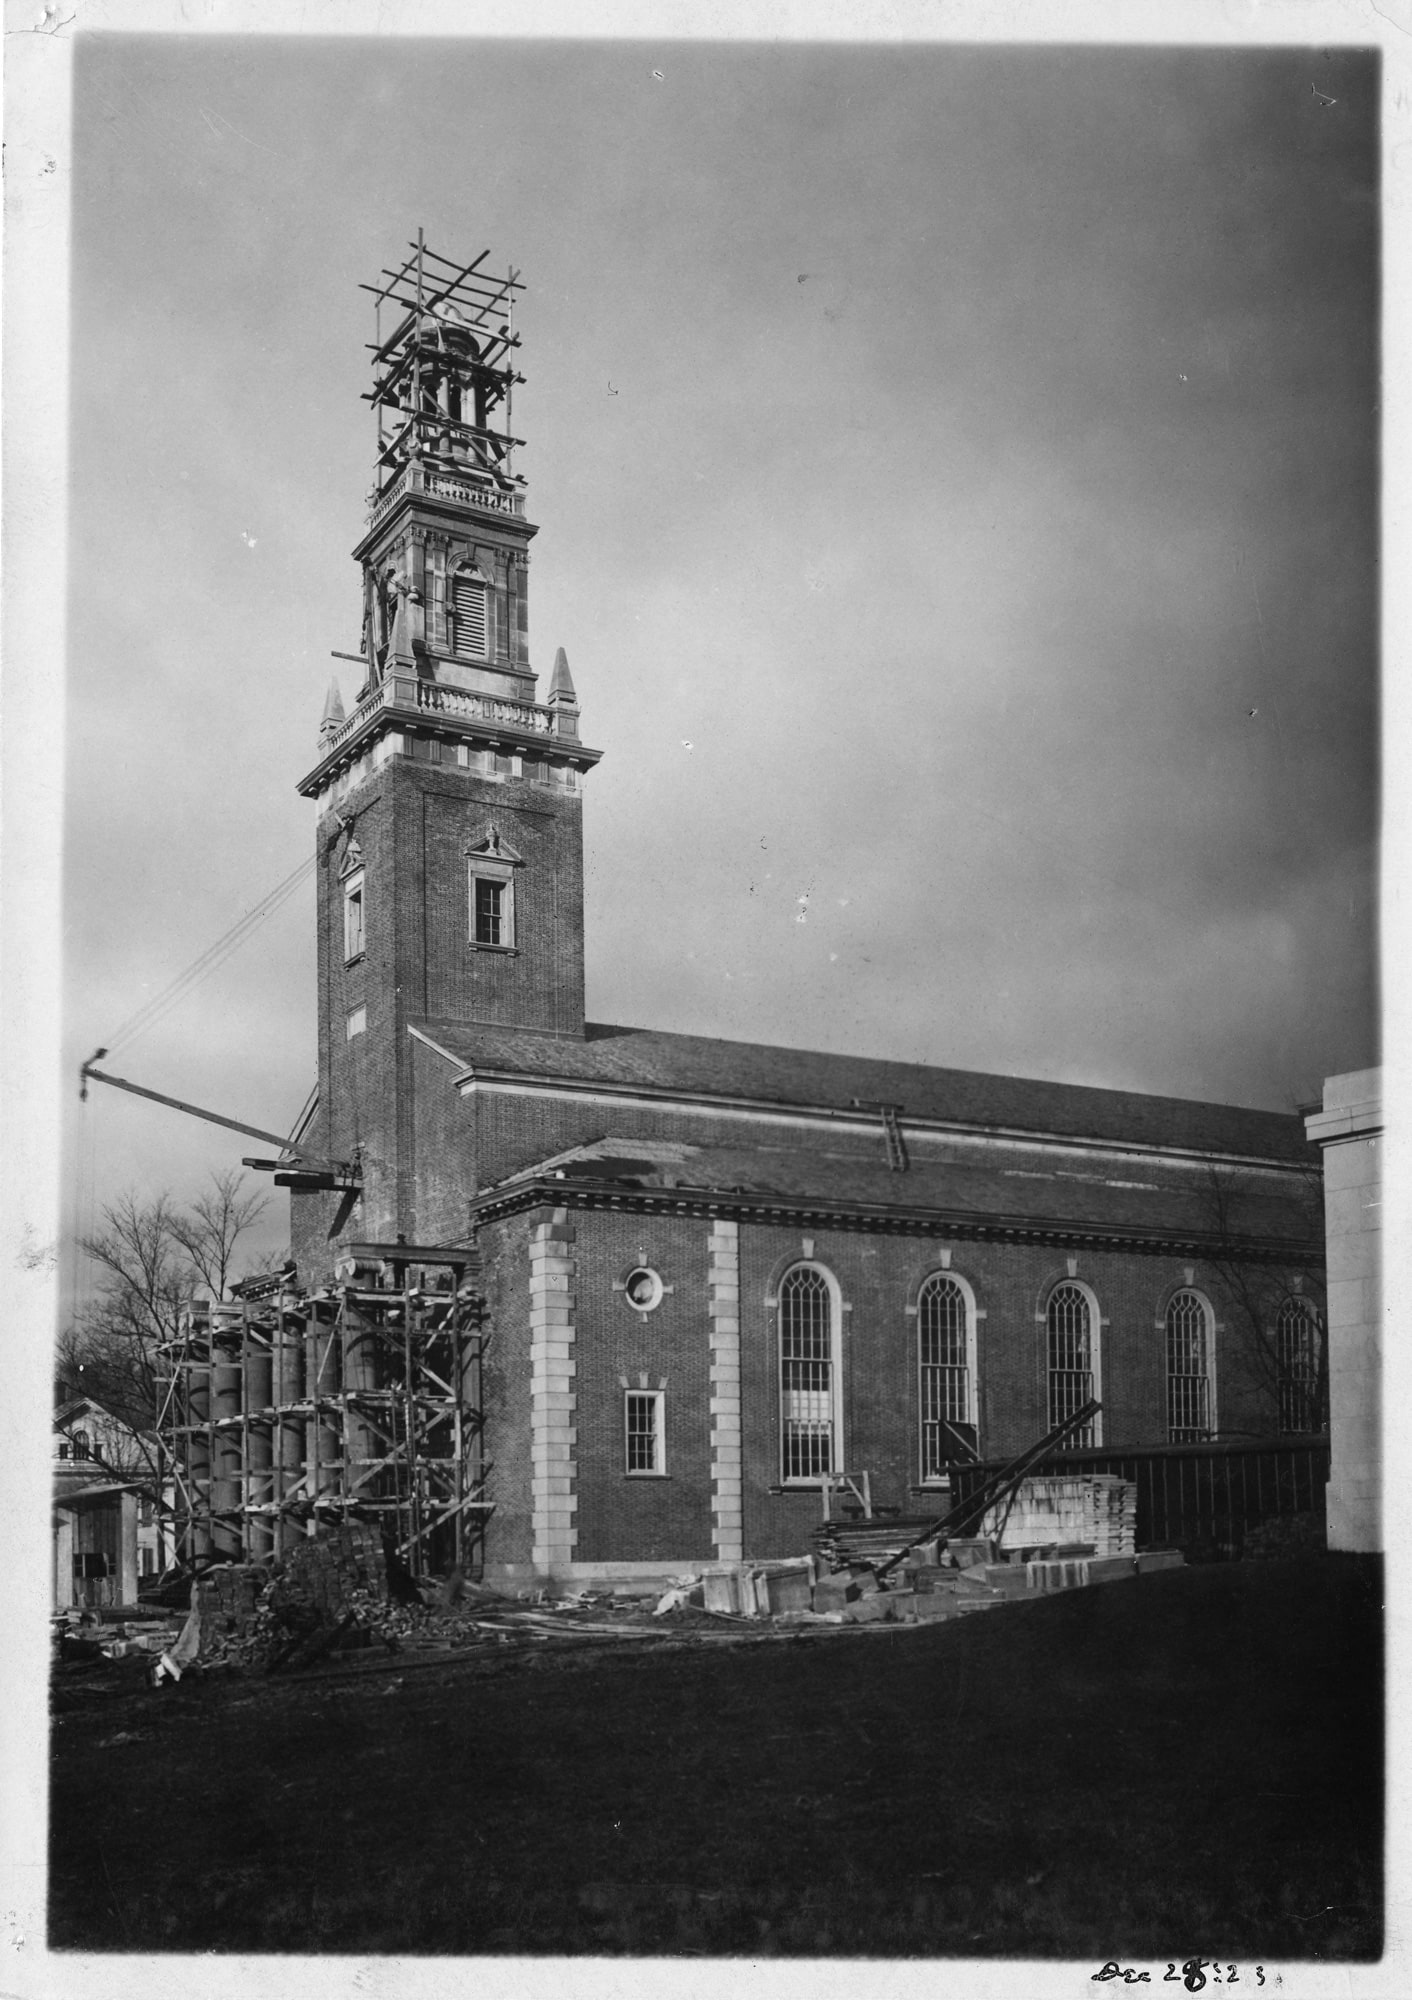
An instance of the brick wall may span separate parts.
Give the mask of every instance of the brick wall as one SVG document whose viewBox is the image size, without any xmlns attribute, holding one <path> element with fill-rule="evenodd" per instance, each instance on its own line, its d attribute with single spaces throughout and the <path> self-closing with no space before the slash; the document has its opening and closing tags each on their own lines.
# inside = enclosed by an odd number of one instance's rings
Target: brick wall
<svg viewBox="0 0 1412 2000">
<path fill-rule="evenodd" d="M 701 1220 L 580 1212 L 570 1215 L 576 1229 L 578 1492 L 578 1559 L 582 1561 L 709 1561 L 713 1555 L 708 1278 L 709 1224 Z M 665 1477 L 629 1476 L 625 1469 L 624 1397 L 629 1387 L 665 1390 Z M 656 1269 L 669 1289 L 655 1309 L 644 1314 L 634 1310 L 619 1287 L 639 1262 Z"/>
<path fill-rule="evenodd" d="M 377 1239 L 428 1234 L 459 1200 L 451 1231 L 465 1222 L 465 1201 L 474 1190 L 473 1108 L 456 1102 L 447 1065 L 428 1061 L 406 1033 L 408 1018 L 433 1017 L 582 1034 L 583 1015 L 581 797 L 546 784 L 489 779 L 458 768 L 395 755 L 344 796 L 338 809 L 352 825 L 364 859 L 364 954 L 345 964 L 342 876 L 348 843 L 331 811 L 321 816 L 317 831 L 317 951 L 320 1107 L 307 1144 L 341 1159 L 362 1148 L 365 1190 L 341 1234 Z M 470 943 L 467 846 L 492 824 L 525 862 L 515 871 L 516 945 L 514 954 L 477 950 Z M 339 1201 L 296 1196 L 292 1227 L 301 1274 L 317 1281 L 332 1268 L 328 1233 Z M 349 1016 L 364 1008 L 365 1031 L 348 1036 Z"/>
<path fill-rule="evenodd" d="M 706 1221 L 570 1211 L 576 1234 L 577 1560 L 703 1560 L 716 1553 L 717 1472 L 712 1447 L 721 1423 L 713 1366 L 714 1225 Z M 935 1497 L 920 1485 L 916 1318 L 906 1311 L 924 1275 L 941 1267 L 941 1245 L 914 1238 L 836 1231 L 812 1235 L 813 1256 L 838 1278 L 844 1303 L 843 1402 L 847 1466 L 869 1472 L 877 1502 L 925 1513 Z M 1071 1275 L 1064 1252 L 1019 1246 L 952 1245 L 950 1269 L 971 1284 L 980 1313 L 977 1365 L 982 1452 L 996 1457 L 1016 1453 L 1048 1428 L 1046 1330 L 1041 1314 L 1050 1287 Z M 770 1492 L 780 1485 L 777 1333 L 766 1303 L 788 1263 L 804 1255 L 804 1233 L 742 1224 L 739 1230 L 739 1347 L 742 1540 L 747 1557 L 797 1553 L 821 1514 L 816 1490 Z M 1074 1272 L 1100 1303 L 1105 1442 L 1130 1446 L 1165 1442 L 1165 1335 L 1158 1321 L 1170 1293 L 1188 1280 L 1218 1298 L 1214 1273 L 1162 1257 L 1082 1252 Z M 668 1480 L 629 1480 L 623 1472 L 622 1388 L 643 1378 L 667 1389 Z M 674 1287 L 654 1313 L 640 1318 L 612 1288 L 642 1258 Z M 1236 1361 L 1218 1350 L 1218 1371 L 1228 1392 Z"/>
</svg>

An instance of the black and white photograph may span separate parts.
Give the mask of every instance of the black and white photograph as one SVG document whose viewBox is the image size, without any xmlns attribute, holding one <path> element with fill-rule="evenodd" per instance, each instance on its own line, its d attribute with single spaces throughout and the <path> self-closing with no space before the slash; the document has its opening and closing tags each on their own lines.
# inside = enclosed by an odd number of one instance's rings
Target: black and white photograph
<svg viewBox="0 0 1412 2000">
<path fill-rule="evenodd" d="M 447 1979 L 598 1991 L 1090 1992 L 1139 1984 L 1380 1997 L 1400 1991 L 1382 1567 L 1402 1522 L 1384 1487 L 1383 1046 L 1397 851 L 1383 626 L 1402 468 L 1386 415 L 1401 309 L 1392 280 L 1412 147 L 1412 41 L 1374 7 L 684 8 L 578 20 L 556 8 L 121 6 L 7 8 L 5 864 L 7 1251 L 23 1387 L 13 1418 L 12 1844 L 0 1989 L 30 1996 L 440 1993 Z"/>
</svg>

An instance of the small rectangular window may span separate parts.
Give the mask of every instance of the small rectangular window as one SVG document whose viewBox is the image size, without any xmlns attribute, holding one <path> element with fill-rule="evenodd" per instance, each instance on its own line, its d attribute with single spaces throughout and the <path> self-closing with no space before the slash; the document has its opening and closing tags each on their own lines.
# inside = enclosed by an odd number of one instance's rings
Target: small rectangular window
<svg viewBox="0 0 1412 2000">
<path fill-rule="evenodd" d="M 628 1391 L 625 1400 L 625 1434 L 626 1472 L 630 1475 L 661 1475 L 664 1471 L 664 1394 L 660 1391 Z"/>
<path fill-rule="evenodd" d="M 347 878 L 344 887 L 344 953 L 346 963 L 363 955 L 365 950 L 364 897 L 364 874 L 360 871 Z"/>
<path fill-rule="evenodd" d="M 502 945 L 505 941 L 503 934 L 503 918 L 504 884 L 477 877 L 475 884 L 475 943 L 485 945 Z"/>
<path fill-rule="evenodd" d="M 351 1041 L 355 1037 L 365 1032 L 367 1023 L 366 1006 L 359 1006 L 348 1014 L 346 1021 L 346 1038 Z"/>
</svg>

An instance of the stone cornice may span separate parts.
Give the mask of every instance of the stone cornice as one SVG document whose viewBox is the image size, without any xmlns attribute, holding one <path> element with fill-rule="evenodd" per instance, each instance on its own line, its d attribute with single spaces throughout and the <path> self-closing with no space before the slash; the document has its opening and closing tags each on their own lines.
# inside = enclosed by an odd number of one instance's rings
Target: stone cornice
<svg viewBox="0 0 1412 2000">
<path fill-rule="evenodd" d="M 470 1202 L 473 1227 L 547 1205 L 580 1210 L 754 1222 L 763 1226 L 806 1227 L 972 1241 L 1111 1251 L 1321 1268 L 1325 1259 L 1322 1244 L 1194 1231 L 1069 1222 L 1062 1219 L 998 1214 L 981 1216 L 965 1211 L 687 1187 L 641 1189 L 610 1183 L 596 1184 L 544 1175 L 488 1191 Z"/>
<path fill-rule="evenodd" d="M 509 751 L 536 759 L 567 763 L 586 773 L 604 754 L 557 730 L 551 710 L 541 705 L 425 683 L 393 669 L 373 698 L 368 699 L 348 720 L 335 743 L 296 787 L 305 798 L 317 796 L 342 767 L 356 760 L 376 737 L 405 729 Z"/>
</svg>

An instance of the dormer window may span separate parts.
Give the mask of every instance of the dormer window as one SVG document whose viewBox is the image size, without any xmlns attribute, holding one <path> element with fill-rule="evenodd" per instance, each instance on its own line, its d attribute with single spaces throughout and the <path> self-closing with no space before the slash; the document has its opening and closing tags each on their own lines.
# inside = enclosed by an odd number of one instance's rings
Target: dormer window
<svg viewBox="0 0 1412 2000">
<path fill-rule="evenodd" d="M 452 584 L 452 643 L 455 654 L 462 658 L 485 660 L 489 654 L 489 593 L 486 580 L 473 572 L 465 572 L 455 575 Z"/>
</svg>

